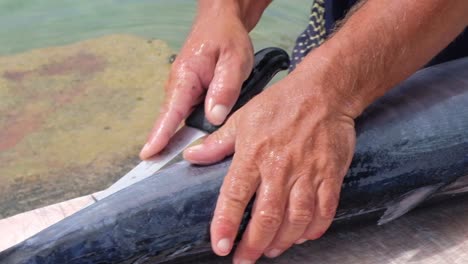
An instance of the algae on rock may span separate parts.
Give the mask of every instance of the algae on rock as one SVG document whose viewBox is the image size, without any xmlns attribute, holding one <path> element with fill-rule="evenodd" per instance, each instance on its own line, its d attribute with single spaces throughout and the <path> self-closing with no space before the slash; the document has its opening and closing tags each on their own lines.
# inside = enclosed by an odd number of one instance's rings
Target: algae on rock
<svg viewBox="0 0 468 264">
<path fill-rule="evenodd" d="M 138 152 L 152 125 L 163 97 L 163 87 L 170 68 L 169 58 L 173 51 L 161 40 L 150 41 L 129 35 L 112 35 L 65 46 L 44 48 L 12 56 L 0 57 L 0 218 L 31 209 L 96 191 L 104 188 L 135 164 Z"/>
</svg>

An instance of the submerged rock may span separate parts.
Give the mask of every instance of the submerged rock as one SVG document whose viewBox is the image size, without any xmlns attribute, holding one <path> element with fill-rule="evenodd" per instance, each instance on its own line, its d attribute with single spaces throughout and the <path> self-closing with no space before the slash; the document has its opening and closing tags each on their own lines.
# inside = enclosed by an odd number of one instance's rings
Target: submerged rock
<svg viewBox="0 0 468 264">
<path fill-rule="evenodd" d="M 20 212 L 103 189 L 131 167 L 137 159 L 136 155 L 152 125 L 163 96 L 163 86 L 170 68 L 167 59 L 173 52 L 164 41 L 156 40 L 148 41 L 142 38 L 126 35 L 112 35 L 60 47 L 52 47 L 30 51 L 22 54 L 0 57 L 0 218 Z"/>
</svg>

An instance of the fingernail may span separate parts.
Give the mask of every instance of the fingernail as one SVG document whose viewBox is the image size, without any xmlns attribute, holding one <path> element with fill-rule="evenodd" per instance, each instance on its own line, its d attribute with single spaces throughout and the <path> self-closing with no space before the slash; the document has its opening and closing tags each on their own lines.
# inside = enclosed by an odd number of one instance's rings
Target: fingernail
<svg viewBox="0 0 468 264">
<path fill-rule="evenodd" d="M 279 256 L 282 252 L 281 250 L 277 249 L 273 249 L 264 254 L 268 257 L 271 258 L 275 258 Z"/>
<path fill-rule="evenodd" d="M 227 107 L 223 105 L 217 104 L 211 110 L 211 115 L 215 125 L 218 125 L 222 124 L 226 117 L 229 113 L 229 111 Z"/>
<path fill-rule="evenodd" d="M 308 239 L 300 239 L 296 241 L 295 244 L 299 244 L 297 245 L 305 243 L 307 240 Z"/>
<path fill-rule="evenodd" d="M 230 240 L 226 238 L 222 238 L 224 239 L 219 240 L 217 244 L 217 248 L 223 253 L 227 253 L 226 254 L 230 252 L 231 246 Z"/>
<path fill-rule="evenodd" d="M 197 145 L 196 145 L 188 148 L 187 151 L 192 152 L 197 152 L 203 149 L 203 145 L 201 144 Z"/>
</svg>

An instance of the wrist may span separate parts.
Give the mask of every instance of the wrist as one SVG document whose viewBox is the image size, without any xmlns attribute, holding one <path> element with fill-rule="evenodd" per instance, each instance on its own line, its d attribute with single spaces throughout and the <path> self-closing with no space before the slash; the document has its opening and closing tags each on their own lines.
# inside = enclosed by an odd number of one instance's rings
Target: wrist
<svg viewBox="0 0 468 264">
<path fill-rule="evenodd" d="M 263 12 L 272 0 L 225 0 L 221 1 L 211 0 L 198 0 L 198 16 L 202 16 L 201 17 L 214 15 L 224 17 L 235 17 L 239 19 L 244 25 L 247 31 L 249 31 L 253 29 L 259 20 Z"/>
<path fill-rule="evenodd" d="M 291 74 L 293 78 L 297 78 L 303 84 L 307 84 L 305 94 L 309 94 L 314 100 L 318 100 L 327 105 L 330 110 L 347 116 L 354 119 L 360 115 L 367 105 L 367 98 L 356 91 L 355 87 L 360 85 L 356 75 L 352 68 L 347 67 L 343 60 L 342 55 L 334 54 L 330 54 L 320 47 L 309 54 L 297 67 Z"/>
</svg>

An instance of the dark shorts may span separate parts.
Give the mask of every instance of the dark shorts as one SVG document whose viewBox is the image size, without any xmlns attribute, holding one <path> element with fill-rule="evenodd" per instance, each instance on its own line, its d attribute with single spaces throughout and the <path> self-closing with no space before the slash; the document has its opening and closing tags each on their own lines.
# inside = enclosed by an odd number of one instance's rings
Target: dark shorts
<svg viewBox="0 0 468 264">
<path fill-rule="evenodd" d="M 306 55 L 313 49 L 321 44 L 333 30 L 337 21 L 341 20 L 357 1 L 355 0 L 315 0 L 311 10 L 311 13 L 308 26 L 297 39 L 291 58 L 291 66 L 290 70 L 293 70 L 302 59 Z M 461 34 L 449 45 L 441 52 L 432 59 L 426 66 L 428 66 L 464 57 L 468 57 L 468 29 L 464 29 L 466 30 Z"/>
</svg>

